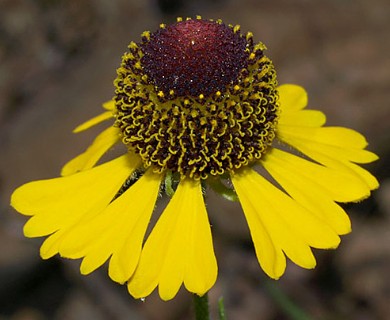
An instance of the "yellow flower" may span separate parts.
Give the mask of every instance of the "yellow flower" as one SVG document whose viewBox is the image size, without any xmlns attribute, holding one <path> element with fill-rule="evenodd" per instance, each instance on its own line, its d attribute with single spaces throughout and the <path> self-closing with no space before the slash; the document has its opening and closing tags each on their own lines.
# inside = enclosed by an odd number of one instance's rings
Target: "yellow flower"
<svg viewBox="0 0 390 320">
<path fill-rule="evenodd" d="M 157 286 L 162 299 L 168 300 L 174 297 L 182 284 L 191 292 L 203 296 L 214 284 L 217 277 L 217 265 L 213 248 L 211 231 L 204 199 L 204 187 L 210 185 L 236 194 L 244 212 L 260 266 L 268 276 L 277 280 L 285 271 L 287 257 L 302 268 L 314 268 L 316 263 L 311 248 L 336 248 L 340 241 L 339 236 L 351 232 L 350 220 L 338 203 L 362 200 L 370 195 L 370 191 L 378 187 L 376 178 L 355 163 L 369 163 L 377 159 L 376 155 L 363 149 L 368 145 L 365 138 L 354 130 L 340 127 L 324 127 L 326 115 L 316 110 L 306 110 L 307 95 L 304 89 L 295 85 L 277 86 L 276 75 L 272 62 L 264 54 L 266 47 L 261 43 L 255 44 L 251 33 L 242 34 L 239 27 L 197 18 L 162 26 L 154 33 L 144 32 L 140 43 L 130 43 L 128 52 L 124 54 L 115 83 L 115 98 L 103 105 L 105 112 L 76 128 L 75 132 L 83 131 L 101 122 L 112 120 L 109 127 L 99 134 L 88 149 L 65 165 L 59 178 L 30 182 L 18 188 L 12 195 L 11 204 L 18 211 L 31 217 L 23 228 L 26 237 L 47 237 L 41 248 L 41 258 L 47 259 L 59 253 L 63 258 L 82 259 L 81 274 L 89 274 L 109 260 L 109 277 L 119 283 L 127 283 L 130 294 L 137 298 L 147 297 Z M 147 230 L 161 190 L 174 194 L 149 234 Z M 116 144 L 123 142 L 129 152 L 108 162 L 97 164 L 103 155 Z"/>
</svg>

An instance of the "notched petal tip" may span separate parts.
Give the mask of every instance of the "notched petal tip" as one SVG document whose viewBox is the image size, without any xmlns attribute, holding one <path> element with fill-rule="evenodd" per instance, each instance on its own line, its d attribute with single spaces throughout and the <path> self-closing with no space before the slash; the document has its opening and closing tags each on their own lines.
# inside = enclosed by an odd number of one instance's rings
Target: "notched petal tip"
<svg viewBox="0 0 390 320">
<path fill-rule="evenodd" d="M 217 266 L 212 243 L 211 232 L 202 194 L 200 181 L 189 179 L 184 179 L 179 184 L 178 188 L 151 233 L 144 246 L 137 269 L 128 283 L 128 290 L 133 297 L 138 298 L 147 296 L 158 286 L 160 297 L 164 300 L 170 300 L 175 296 L 183 283 L 188 291 L 199 294 L 204 294 L 214 285 L 217 275 Z"/>
<path fill-rule="evenodd" d="M 246 169 L 243 173 L 232 176 L 232 181 L 239 198 L 249 226 L 259 262 L 264 271 L 273 278 L 277 278 L 283 273 L 285 266 L 283 253 L 296 264 L 304 268 L 314 268 L 316 263 L 311 248 L 335 248 L 341 240 L 333 229 L 297 202 L 252 169 Z M 258 203 L 259 198 L 263 199 L 260 207 Z"/>
<path fill-rule="evenodd" d="M 53 257 L 54 256 L 58 253 L 58 246 L 59 240 L 61 237 L 61 232 L 57 232 L 49 236 L 43 243 L 40 248 L 40 255 L 42 259 L 46 260 Z"/>
<path fill-rule="evenodd" d="M 161 181 L 161 176 L 149 169 L 143 176 L 105 208 L 89 219 L 80 222 L 70 230 L 67 233 L 63 238 L 59 247 L 60 254 L 66 257 L 75 259 L 79 258 L 83 258 L 80 268 L 81 274 L 87 274 L 93 271 L 109 260 L 109 266 L 108 270 L 110 278 L 116 282 L 123 284 L 131 277 L 137 265 L 147 227 L 157 199 Z"/>
<path fill-rule="evenodd" d="M 31 182 L 17 189 L 11 198 L 11 202 L 17 211 L 34 214 L 26 224 L 24 228 L 25 235 L 29 237 L 38 237 L 48 235 L 47 239 L 43 242 L 40 251 L 42 259 L 48 259 L 61 252 L 60 248 L 67 234 L 83 221 L 90 221 L 94 215 L 107 206 L 127 178 L 140 165 L 138 160 L 127 155 L 125 155 L 89 170 L 69 176 L 45 180 Z M 103 256 L 97 253 L 97 258 L 89 263 L 85 261 L 83 265 L 83 273 L 88 273 L 103 263 L 99 259 Z M 79 258 L 78 252 L 72 252 Z M 84 234 L 77 241 L 84 238 Z"/>
<path fill-rule="evenodd" d="M 338 235 L 349 233 L 351 226 L 350 220 L 345 212 L 334 200 L 340 196 L 337 187 L 343 192 L 348 191 L 348 196 L 359 195 L 363 194 L 358 189 L 357 193 L 351 190 L 355 185 L 355 180 L 350 181 L 349 176 L 341 175 L 341 177 L 339 172 L 304 159 L 292 154 L 274 148 L 261 163 L 263 166 L 286 192 L 291 197 L 297 202 L 319 218 L 324 224 L 328 224 Z"/>
</svg>

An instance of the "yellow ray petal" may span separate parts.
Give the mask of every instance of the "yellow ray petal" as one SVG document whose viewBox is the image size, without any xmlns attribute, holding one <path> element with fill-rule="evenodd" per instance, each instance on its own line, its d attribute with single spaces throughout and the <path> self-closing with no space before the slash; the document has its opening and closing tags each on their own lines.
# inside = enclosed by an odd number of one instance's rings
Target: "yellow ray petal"
<svg viewBox="0 0 390 320">
<path fill-rule="evenodd" d="M 339 202 L 348 202 L 355 201 L 367 197 L 370 193 L 370 191 L 362 180 L 358 176 L 351 174 L 349 170 L 345 171 L 340 169 L 324 166 L 302 158 L 298 156 L 273 148 L 266 156 L 264 163 L 270 158 L 273 162 L 277 161 L 287 171 L 297 172 L 304 179 L 308 179 L 314 182 L 321 187 L 332 200 Z"/>
<path fill-rule="evenodd" d="M 11 198 L 11 204 L 18 212 L 28 215 L 33 215 L 24 227 L 24 232 L 27 237 L 35 237 L 47 235 L 57 231 L 52 237 L 54 239 L 45 241 L 45 250 L 40 250 L 46 258 L 58 250 L 58 241 L 53 241 L 61 238 L 60 236 L 69 228 L 80 221 L 96 214 L 108 205 L 116 193 L 127 178 L 139 165 L 139 159 L 128 154 L 89 170 L 80 173 L 65 177 L 31 182 L 24 185 L 15 190 Z"/>
<path fill-rule="evenodd" d="M 78 126 L 73 130 L 74 133 L 78 133 L 86 130 L 100 123 L 113 117 L 112 111 L 106 111 L 108 112 L 104 112 L 99 115 L 94 117 Z"/>
<path fill-rule="evenodd" d="M 346 163 L 346 166 L 351 170 L 358 176 L 362 178 L 367 185 L 370 190 L 374 190 L 378 188 L 379 187 L 379 183 L 377 179 L 370 172 L 359 166 L 353 163 Z M 356 201 L 361 200 L 360 198 Z"/>
<path fill-rule="evenodd" d="M 24 234 L 28 237 L 36 237 L 48 235 L 58 230 L 67 228 L 86 216 L 95 214 L 107 206 L 120 187 L 131 173 L 133 169 L 128 167 L 126 163 L 118 161 L 115 168 L 112 166 L 105 171 L 99 170 L 100 175 L 94 172 L 84 171 L 90 174 L 75 177 L 66 181 L 54 181 L 58 184 L 62 184 L 63 189 L 58 191 L 63 193 L 64 197 L 55 202 L 55 199 L 61 197 L 59 194 L 53 194 L 42 189 L 42 199 L 46 199 L 51 196 L 47 201 L 47 207 L 39 208 L 24 226 Z M 36 186 L 45 185 L 46 188 L 48 184 L 41 183 Z M 50 183 L 54 188 L 58 186 Z M 70 189 L 64 189 L 65 185 Z"/>
<path fill-rule="evenodd" d="M 294 126 L 315 127 L 319 127 L 323 126 L 326 122 L 326 118 L 325 114 L 320 111 L 316 110 L 301 110 L 297 111 L 293 110 L 283 110 L 278 121 L 279 125 Z"/>
<path fill-rule="evenodd" d="M 305 127 L 301 127 L 281 126 L 277 128 L 282 131 L 283 135 L 287 135 L 321 144 L 335 146 L 352 149 L 363 149 L 367 146 L 367 142 L 364 136 L 354 130 L 348 128 L 340 127 L 323 127 L 317 128 Z"/>
<path fill-rule="evenodd" d="M 111 256 L 109 267 L 109 275 L 115 281 L 122 283 L 128 280 L 134 271 L 137 264 L 146 230 L 157 199 L 161 179 L 161 175 L 154 173 L 150 169 L 133 185 L 111 203 L 106 209 L 102 211 L 92 219 L 86 220 L 72 228 L 62 239 L 59 250 L 60 255 L 69 258 L 77 258 L 84 257 L 81 267 L 81 272 L 84 274 L 90 273 L 100 266 Z"/>
<path fill-rule="evenodd" d="M 287 225 L 282 217 L 283 211 L 291 210 L 288 206 L 278 203 L 279 198 L 273 198 L 272 194 L 264 196 L 262 192 L 262 181 L 255 181 L 262 177 L 249 168 L 239 173 L 232 176 L 232 181 L 237 194 L 246 217 L 253 241 L 255 246 L 260 243 L 263 248 L 256 248 L 256 254 L 261 253 L 257 256 L 261 267 L 271 277 L 277 279 L 284 273 L 285 267 L 285 259 L 281 257 L 283 250 L 293 262 L 305 268 L 314 268 L 315 264 L 315 260 L 307 244 L 304 243 L 301 237 L 297 232 Z M 255 239 L 255 236 L 265 231 L 268 235 L 273 246 L 272 249 L 268 243 L 261 243 L 261 239 Z M 271 269 L 265 269 L 263 265 L 269 265 Z M 263 252 L 261 249 L 267 249 Z"/>
<path fill-rule="evenodd" d="M 49 236 L 42 244 L 40 250 L 40 254 L 42 259 L 48 259 L 54 256 L 58 253 L 58 242 L 61 238 L 63 236 L 64 232 L 65 231 L 62 231 L 67 229 L 62 229 L 58 231 Z"/>
<path fill-rule="evenodd" d="M 280 107 L 282 112 L 287 111 L 304 109 L 307 105 L 308 101 L 308 97 L 305 89 L 297 85 L 285 84 L 278 87 Z"/>
<path fill-rule="evenodd" d="M 378 159 L 377 155 L 364 149 L 367 145 L 365 138 L 357 132 L 353 130 L 345 128 L 328 127 L 320 128 L 298 128 L 280 125 L 278 133 L 278 137 L 287 143 L 287 140 L 292 141 L 291 139 L 299 140 L 307 145 L 308 147 L 319 150 L 336 159 L 337 159 L 359 163 L 369 163 Z"/>
<path fill-rule="evenodd" d="M 287 134 L 281 130 L 278 133 L 281 140 L 303 153 L 312 159 L 328 167 L 337 169 L 346 174 L 357 177 L 365 184 L 368 189 L 366 194 L 369 195 L 371 190 L 378 188 L 379 184 L 376 178 L 366 170 L 353 163 L 349 162 L 347 154 L 349 151 L 354 153 L 354 160 L 360 160 L 360 162 L 370 162 L 376 160 L 377 156 L 374 154 L 365 150 L 361 150 L 357 149 L 355 150 L 339 148 L 335 151 L 332 147 L 323 144 L 315 143 L 299 138 L 297 138 L 292 135 Z M 365 199 L 365 196 L 360 199 L 355 199 L 358 200 Z"/>
<path fill-rule="evenodd" d="M 285 271 L 286 265 L 286 259 L 278 243 L 275 243 L 273 238 L 270 234 L 270 231 L 262 220 L 258 213 L 258 208 L 259 204 L 253 201 L 250 194 L 250 187 L 245 181 L 245 175 L 239 175 L 237 174 L 231 177 L 236 191 L 239 195 L 240 203 L 242 207 L 249 227 L 257 258 L 261 267 L 268 276 L 274 279 L 279 279 Z"/>
<path fill-rule="evenodd" d="M 103 247 L 102 251 L 102 247 L 95 245 L 97 246 L 92 247 L 87 256 L 83 259 L 81 264 L 80 267 L 80 273 L 84 275 L 88 275 L 89 274 L 98 268 L 106 262 L 110 255 L 110 251 Z M 104 241 L 100 241 L 101 244 L 105 243 Z M 106 246 L 107 248 L 107 244 L 106 242 Z"/>
<path fill-rule="evenodd" d="M 15 190 L 11 198 L 11 205 L 19 212 L 26 215 L 33 215 L 43 213 L 41 212 L 55 211 L 54 215 L 60 216 L 60 212 L 56 211 L 64 208 L 65 212 L 90 207 L 91 202 L 85 200 L 89 197 L 97 200 L 101 198 L 95 195 L 105 194 L 110 185 L 115 185 L 113 188 L 117 191 L 119 186 L 123 183 L 123 178 L 133 171 L 140 164 L 140 160 L 135 155 L 127 154 L 92 169 L 70 176 L 30 182 L 23 185 Z"/>
<path fill-rule="evenodd" d="M 296 201 L 318 217 L 324 223 L 330 225 L 337 234 L 345 234 L 351 232 L 351 226 L 349 218 L 343 209 L 335 203 L 331 197 L 332 193 L 330 193 L 317 181 L 323 182 L 323 177 L 327 180 L 334 175 L 333 170 L 310 162 L 274 148 L 271 152 L 267 153 L 266 159 L 261 161 L 261 163 L 273 177 L 287 192 Z M 332 190 L 337 180 L 332 180 L 328 188 Z M 306 171 L 304 161 L 309 169 Z M 309 170 L 313 166 L 316 170 Z M 355 187 L 353 183 L 351 188 Z M 349 184 L 350 180 L 346 182 Z M 348 191 L 348 189 L 343 190 Z"/>
<path fill-rule="evenodd" d="M 315 216 L 265 179 L 252 169 L 247 168 L 240 173 L 233 176 L 232 180 L 244 211 L 247 216 L 247 210 L 254 211 L 257 221 L 249 227 L 253 238 L 252 230 L 256 230 L 262 224 L 266 230 L 276 249 L 282 249 L 291 260 L 302 267 L 307 268 L 313 268 L 315 265 L 315 260 L 309 246 L 320 248 L 334 248 L 338 246 L 340 240 L 336 233 L 329 227 L 325 225 Z M 272 259 L 273 257 L 269 255 L 257 257 L 260 259 Z M 249 219 L 248 224 L 254 222 L 253 219 Z M 282 270 L 281 266 L 273 268 Z M 273 261 L 274 266 L 277 261 Z"/>
<path fill-rule="evenodd" d="M 114 110 L 115 108 L 115 102 L 114 100 L 110 100 L 104 103 L 103 104 L 103 108 L 107 110 Z"/>
<path fill-rule="evenodd" d="M 119 129 L 114 127 L 109 127 L 109 128 L 100 133 L 86 151 L 71 160 L 62 168 L 61 175 L 65 176 L 73 174 L 79 171 L 83 171 L 92 168 L 103 155 L 105 153 L 116 143 L 120 140 Z"/>
<path fill-rule="evenodd" d="M 183 282 L 188 291 L 201 295 L 207 292 L 216 281 L 217 271 L 217 266 L 214 254 L 210 227 L 199 181 L 185 179 L 180 182 L 177 190 L 152 231 L 144 246 L 139 263 L 134 275 L 130 280 L 128 284 L 129 293 L 138 298 L 148 296 L 158 285 L 160 297 L 165 300 L 173 299 Z"/>
</svg>

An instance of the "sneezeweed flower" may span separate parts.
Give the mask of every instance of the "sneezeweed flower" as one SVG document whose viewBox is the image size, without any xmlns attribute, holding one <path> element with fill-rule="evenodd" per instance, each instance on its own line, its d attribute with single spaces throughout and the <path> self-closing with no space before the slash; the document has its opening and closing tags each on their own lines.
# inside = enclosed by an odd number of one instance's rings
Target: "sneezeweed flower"
<svg viewBox="0 0 390 320">
<path fill-rule="evenodd" d="M 339 246 L 340 236 L 351 232 L 350 220 L 338 203 L 358 201 L 370 196 L 370 191 L 378 187 L 378 182 L 371 174 L 355 163 L 369 163 L 377 159 L 376 155 L 366 150 L 367 142 L 358 132 L 342 127 L 325 127 L 325 114 L 316 110 L 306 110 L 307 95 L 304 89 L 295 85 L 277 85 L 276 72 L 270 59 L 265 55 L 266 47 L 261 43 L 254 43 L 252 33 L 242 34 L 239 27 L 197 17 L 197 19 L 178 20 L 174 25 L 162 26 L 154 33 L 144 32 L 139 43 L 131 42 L 117 72 L 114 98 L 102 106 L 107 110 L 76 128 L 78 133 L 105 121 L 111 122 L 109 127 L 99 134 L 87 150 L 66 164 L 59 178 L 31 182 L 20 187 L 12 194 L 11 204 L 16 210 L 31 217 L 23 228 L 27 237 L 47 236 L 40 250 L 42 258 L 47 259 L 59 253 L 63 258 L 82 259 L 81 274 L 89 274 L 109 260 L 108 273 L 113 281 L 127 284 L 130 294 L 137 298 L 147 297 L 157 286 L 162 299 L 168 300 L 174 297 L 182 284 L 191 292 L 202 296 L 213 286 L 217 277 L 217 264 L 213 248 L 211 230 L 204 199 L 204 189 L 210 185 L 226 196 L 236 194 L 245 215 L 260 266 L 269 277 L 277 279 L 286 271 L 286 257 L 303 268 L 314 268 L 316 263 L 311 248 L 331 249 Z M 163 190 L 174 194 L 149 233 L 147 229 L 159 195 Z M 123 143 L 128 148 L 124 155 L 104 163 L 96 164 L 114 145 Z"/>
</svg>

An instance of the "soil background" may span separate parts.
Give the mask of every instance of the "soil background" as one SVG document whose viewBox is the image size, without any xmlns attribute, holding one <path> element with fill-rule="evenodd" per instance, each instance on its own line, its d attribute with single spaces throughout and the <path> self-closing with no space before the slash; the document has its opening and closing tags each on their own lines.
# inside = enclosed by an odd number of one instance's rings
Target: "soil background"
<svg viewBox="0 0 390 320">
<path fill-rule="evenodd" d="M 110 282 L 105 267 L 86 277 L 79 275 L 79 262 L 53 258 L 44 262 L 39 256 L 40 239 L 25 239 L 21 232 L 26 219 L 10 208 L 9 199 L 13 189 L 27 181 L 58 176 L 61 166 L 72 157 L 83 151 L 101 128 L 77 135 L 70 133 L 75 126 L 100 112 L 100 104 L 113 96 L 113 79 L 122 54 L 131 40 L 137 41 L 144 30 L 155 30 L 161 22 L 172 23 L 179 16 L 188 17 L 221 18 L 225 23 L 240 24 L 243 31 L 252 31 L 256 40 L 264 42 L 277 69 L 280 83 L 298 83 L 309 91 L 309 106 L 323 110 L 327 114 L 328 124 L 351 127 L 363 133 L 370 143 L 369 149 L 379 154 L 380 160 L 366 167 L 380 179 L 381 187 L 365 202 L 344 206 L 352 218 L 353 232 L 343 238 L 341 246 L 336 251 L 315 251 L 318 263 L 316 270 L 303 270 L 289 263 L 285 276 L 277 282 L 267 279 L 258 265 L 243 215 L 238 205 L 229 203 L 210 193 L 207 199 L 219 269 L 218 281 L 210 293 L 213 317 L 216 318 L 217 299 L 223 294 L 229 319 L 331 319 L 351 319 L 355 320 L 390 319 L 390 136 L 389 132 L 390 114 L 390 4 L 388 0 L 279 0 L 271 1 L 249 0 L 144 0 L 0 0 L 0 278 L 0 319 L 25 320 L 58 319 L 192 319 L 191 296 L 183 289 L 172 302 L 162 302 L 154 293 L 143 302 L 129 297 L 125 287 Z M 274 296 L 278 290 L 308 317 L 288 315 L 280 304 L 280 295 Z"/>
</svg>

